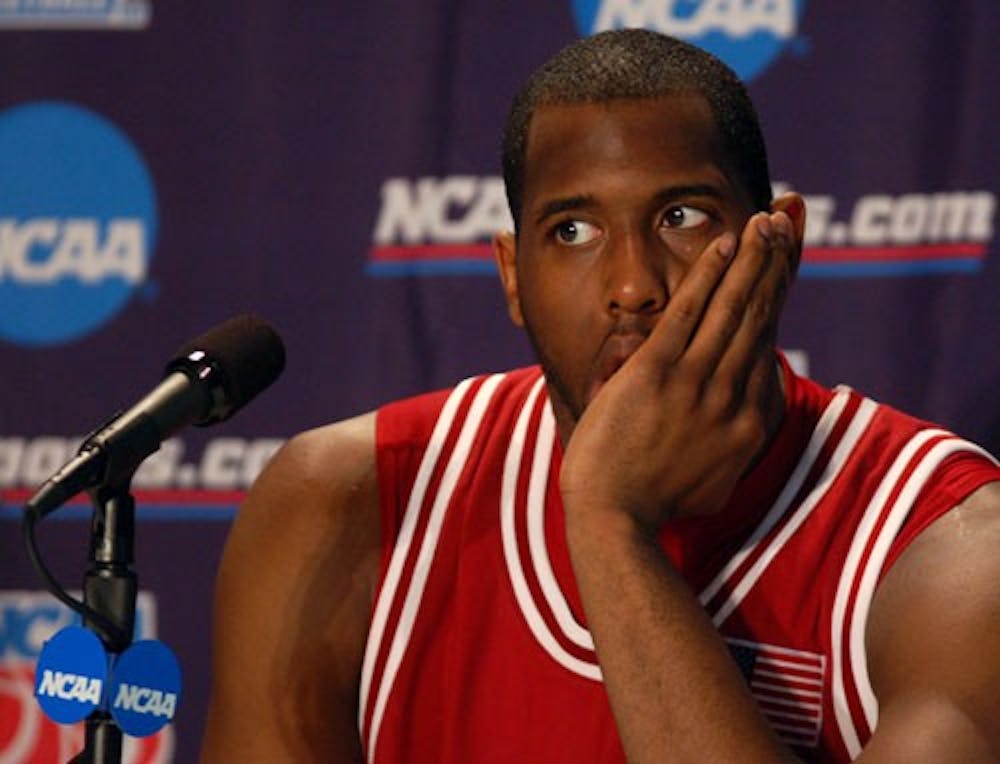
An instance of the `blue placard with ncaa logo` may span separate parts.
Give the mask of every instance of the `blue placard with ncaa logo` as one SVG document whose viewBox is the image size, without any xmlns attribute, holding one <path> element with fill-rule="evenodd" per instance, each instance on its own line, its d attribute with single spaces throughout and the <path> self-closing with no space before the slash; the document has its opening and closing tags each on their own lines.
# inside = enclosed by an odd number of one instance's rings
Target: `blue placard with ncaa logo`
<svg viewBox="0 0 1000 764">
<path fill-rule="evenodd" d="M 804 0 L 573 0 L 573 10 L 577 26 L 584 36 L 611 29 L 630 28 L 645 28 L 678 37 L 709 51 L 723 60 L 745 81 L 751 80 L 771 64 L 796 36 L 805 5 Z"/>
<path fill-rule="evenodd" d="M 65 102 L 28 103 L 0 112 L 0 265 L 0 339 L 31 346 L 50 346 L 72 341 L 97 329 L 123 308 L 134 292 L 147 282 L 157 227 L 156 200 L 152 181 L 144 159 L 126 135 L 107 119 L 87 109 Z"/>
<path fill-rule="evenodd" d="M 85 718 L 101 704 L 107 676 L 107 657 L 102 644 L 94 633 L 82 627 L 65 627 L 46 642 L 40 654 L 36 672 L 35 696 L 44 713 L 55 722 L 62 724 L 72 724 Z"/>
<path fill-rule="evenodd" d="M 124 733 L 138 737 L 152 735 L 173 719 L 181 693 L 181 676 L 179 664 L 172 651 L 163 643 L 158 640 L 143 640 L 133 644 L 119 656 L 114 666 L 109 684 L 110 713 Z"/>
</svg>

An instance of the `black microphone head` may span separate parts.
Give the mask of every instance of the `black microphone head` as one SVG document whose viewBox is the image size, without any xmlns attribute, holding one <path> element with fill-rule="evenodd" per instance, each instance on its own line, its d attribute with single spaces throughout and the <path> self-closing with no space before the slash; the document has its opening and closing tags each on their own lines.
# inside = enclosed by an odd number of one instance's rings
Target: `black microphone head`
<svg viewBox="0 0 1000 764">
<path fill-rule="evenodd" d="M 256 316 L 247 314 L 233 317 L 212 328 L 180 348 L 166 368 L 167 373 L 179 371 L 207 382 L 213 389 L 214 400 L 206 415 L 194 423 L 200 425 L 212 424 L 228 418 L 277 379 L 285 366 L 285 347 L 278 334 L 268 323 Z"/>
</svg>

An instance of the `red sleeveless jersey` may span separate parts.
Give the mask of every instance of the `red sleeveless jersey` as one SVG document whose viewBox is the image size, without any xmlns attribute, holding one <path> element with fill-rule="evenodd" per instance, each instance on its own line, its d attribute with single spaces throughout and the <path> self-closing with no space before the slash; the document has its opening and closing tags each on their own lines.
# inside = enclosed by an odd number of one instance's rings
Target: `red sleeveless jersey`
<svg viewBox="0 0 1000 764">
<path fill-rule="evenodd" d="M 362 668 L 358 722 L 368 761 L 389 762 L 625 761 L 569 562 L 558 483 L 561 449 L 540 370 L 532 368 L 467 380 L 450 390 L 387 405 L 377 415 L 377 460 L 384 542 L 382 570 Z M 877 723 L 878 707 L 866 669 L 864 629 L 875 587 L 890 565 L 921 530 L 984 483 L 1000 479 L 998 463 L 976 446 L 841 387 L 831 392 L 785 368 L 786 410 L 781 428 L 764 458 L 740 483 L 725 510 L 717 516 L 672 522 L 662 532 L 663 549 L 696 593 L 726 641 L 761 710 L 778 735 L 809 761 L 845 761 L 857 755 Z"/>
</svg>

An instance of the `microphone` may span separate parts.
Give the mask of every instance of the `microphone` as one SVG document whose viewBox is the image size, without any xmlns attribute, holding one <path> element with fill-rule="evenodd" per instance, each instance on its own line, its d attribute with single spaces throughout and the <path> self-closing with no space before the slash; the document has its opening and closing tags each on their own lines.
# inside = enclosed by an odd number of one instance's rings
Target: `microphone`
<svg viewBox="0 0 1000 764">
<path fill-rule="evenodd" d="M 160 447 L 162 442 L 189 424 L 205 426 L 226 420 L 277 379 L 285 365 L 285 350 L 280 337 L 266 322 L 252 315 L 240 315 L 225 321 L 183 346 L 167 364 L 162 382 L 131 408 L 114 416 L 85 439 L 77 454 L 42 485 L 26 504 L 26 511 L 40 519 L 80 492 L 98 485 L 124 481 L 125 486 L 141 462 Z"/>
</svg>

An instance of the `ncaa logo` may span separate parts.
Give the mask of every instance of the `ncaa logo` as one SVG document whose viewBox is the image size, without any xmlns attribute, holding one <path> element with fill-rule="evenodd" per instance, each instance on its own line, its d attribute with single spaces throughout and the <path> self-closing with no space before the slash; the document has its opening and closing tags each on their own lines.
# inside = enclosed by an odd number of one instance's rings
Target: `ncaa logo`
<svg viewBox="0 0 1000 764">
<path fill-rule="evenodd" d="M 60 102 L 34 102 L 0 112 L 0 305 L 0 339 L 31 346 L 50 346 L 74 340 L 99 328 L 124 307 L 135 290 L 146 282 L 157 226 L 155 191 L 146 164 L 127 136 L 107 119 L 78 106 Z"/>
<path fill-rule="evenodd" d="M 806 0 L 573 0 L 573 11 L 579 30 L 585 35 L 618 28 L 645 28 L 681 38 L 710 52 L 727 63 L 744 82 L 752 79 L 774 61 L 788 43 L 795 37 Z"/>
</svg>

